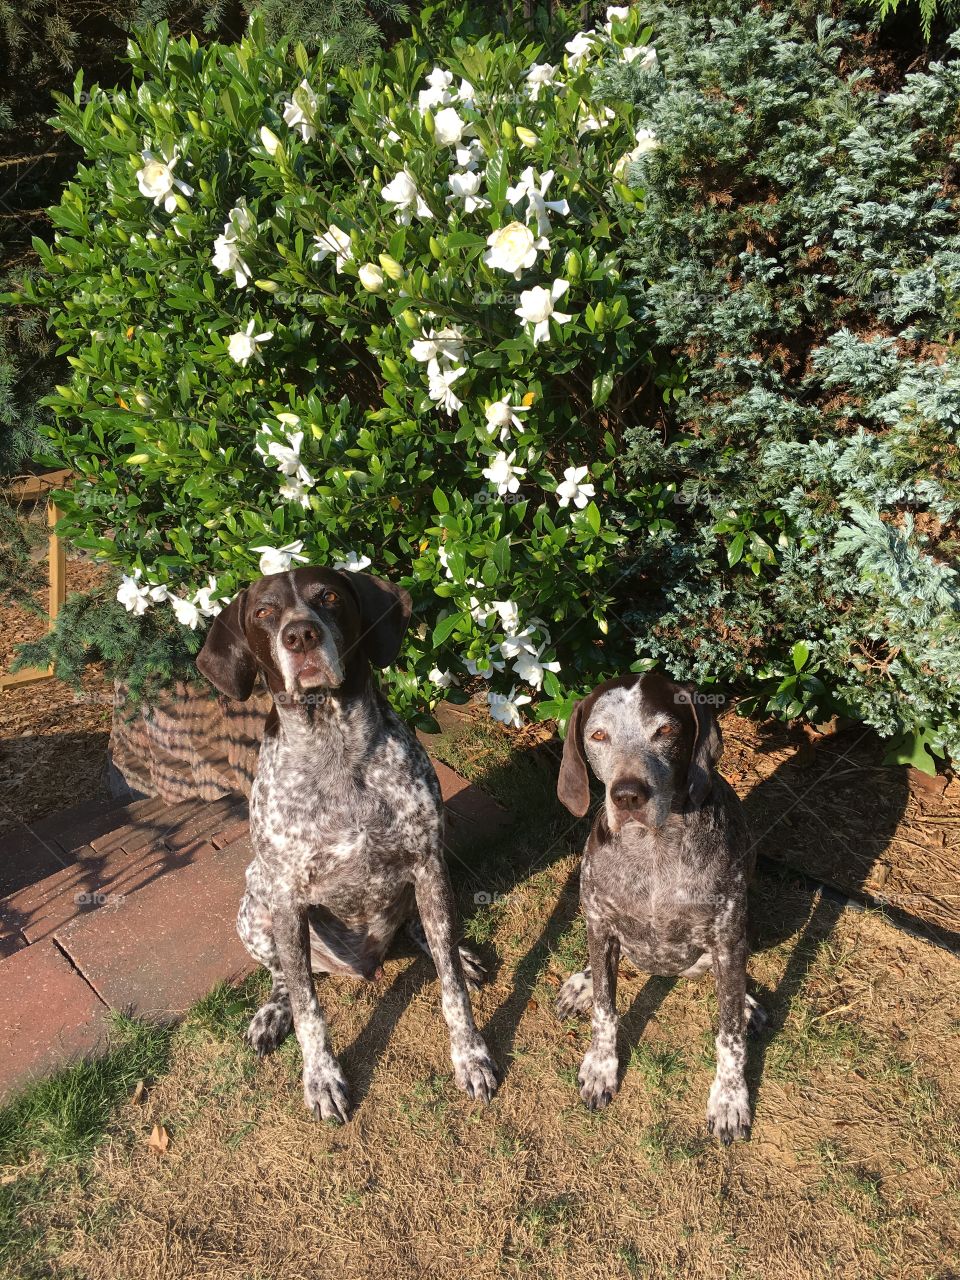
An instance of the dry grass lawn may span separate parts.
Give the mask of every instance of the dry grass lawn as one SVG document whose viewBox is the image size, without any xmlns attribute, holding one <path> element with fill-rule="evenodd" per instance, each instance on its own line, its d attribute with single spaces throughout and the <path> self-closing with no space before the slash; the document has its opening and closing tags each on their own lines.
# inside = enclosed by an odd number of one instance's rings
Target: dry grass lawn
<svg viewBox="0 0 960 1280">
<path fill-rule="evenodd" d="M 486 1110 L 453 1088 L 434 975 L 426 959 L 398 953 L 377 986 L 323 979 L 321 989 L 335 1044 L 359 1105 L 345 1129 L 314 1125 L 301 1106 L 297 1044 L 258 1065 L 240 1035 L 264 988 L 258 975 L 239 992 L 217 991 L 170 1038 L 168 1063 L 141 1099 L 120 1104 L 94 1152 L 45 1176 L 34 1164 L 0 1170 L 13 1185 L 28 1173 L 36 1190 L 19 1204 L 25 1243 L 9 1273 L 102 1280 L 327 1280 L 482 1280 L 487 1277 L 641 1277 L 951 1280 L 960 1270 L 960 957 L 898 931 L 877 914 L 849 911 L 813 897 L 786 872 L 760 875 L 754 892 L 754 988 L 770 1014 L 770 1026 L 752 1048 L 750 1071 L 757 1109 L 752 1140 L 725 1151 L 705 1135 L 704 1108 L 713 1069 L 713 986 L 623 975 L 619 998 L 624 1074 L 620 1094 L 605 1114 L 588 1114 L 576 1095 L 576 1071 L 590 1034 L 586 1023 L 557 1023 L 552 1006 L 560 980 L 585 962 L 583 927 L 577 911 L 576 868 L 583 827 L 571 828 L 550 801 L 553 778 L 534 758 L 510 763 L 503 755 L 497 785 L 532 817 L 525 829 L 455 868 L 468 933 L 495 968 L 492 982 L 474 998 L 479 1022 L 508 1072 L 500 1094 Z M 475 733 L 452 751 L 461 767 L 487 768 L 501 746 Z M 165 1125 L 171 1144 L 162 1157 L 147 1146 L 153 1124 Z M 474 906 L 477 892 L 504 895 L 489 905 Z"/>
</svg>

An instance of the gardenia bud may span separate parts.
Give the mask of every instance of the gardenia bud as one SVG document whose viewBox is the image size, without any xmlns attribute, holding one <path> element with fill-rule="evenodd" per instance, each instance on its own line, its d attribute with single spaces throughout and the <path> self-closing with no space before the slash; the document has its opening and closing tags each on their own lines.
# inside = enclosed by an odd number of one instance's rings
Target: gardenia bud
<svg viewBox="0 0 960 1280">
<path fill-rule="evenodd" d="M 360 266 L 358 274 L 361 285 L 368 291 L 372 293 L 380 293 L 384 286 L 384 273 L 380 268 L 371 262 L 367 262 Z"/>
<path fill-rule="evenodd" d="M 379 261 L 384 273 L 392 280 L 397 281 L 403 278 L 404 274 L 404 270 L 400 263 L 390 256 L 385 254 L 379 254 Z"/>
</svg>

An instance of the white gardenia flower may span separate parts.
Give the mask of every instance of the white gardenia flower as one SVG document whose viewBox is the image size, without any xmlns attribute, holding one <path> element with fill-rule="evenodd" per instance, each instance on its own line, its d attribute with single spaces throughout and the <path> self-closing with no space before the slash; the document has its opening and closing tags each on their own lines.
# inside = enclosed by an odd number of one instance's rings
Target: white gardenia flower
<svg viewBox="0 0 960 1280">
<path fill-rule="evenodd" d="M 209 574 L 207 585 L 196 592 L 194 599 L 195 603 L 204 617 L 210 617 L 218 615 L 223 609 L 222 597 L 215 598 L 213 593 L 217 590 L 217 582 L 213 576 Z"/>
<path fill-rule="evenodd" d="M 533 325 L 532 339 L 535 346 L 550 339 L 550 318 L 561 324 L 569 322 L 573 315 L 555 310 L 555 302 L 567 292 L 570 283 L 563 279 L 556 279 L 549 290 L 541 286 L 520 292 L 520 306 L 514 311 L 525 323 Z"/>
<path fill-rule="evenodd" d="M 499 400 L 493 402 L 486 407 L 485 412 L 486 421 L 492 435 L 499 431 L 501 441 L 505 441 L 509 436 L 511 426 L 522 430 L 523 424 L 517 414 L 529 411 L 529 407 L 521 405 L 512 405 L 509 393 Z"/>
<path fill-rule="evenodd" d="M 434 667 L 428 675 L 428 680 L 439 688 L 444 689 L 453 686 L 459 686 L 459 680 L 451 671 L 440 671 L 439 667 Z"/>
<path fill-rule="evenodd" d="M 533 625 L 529 625 L 520 632 L 506 635 L 500 646 L 501 654 L 508 659 L 513 659 L 524 653 L 536 653 L 535 635 L 537 630 Z"/>
<path fill-rule="evenodd" d="M 475 168 L 478 163 L 486 157 L 482 142 L 479 138 L 474 137 L 461 146 L 457 146 L 455 152 L 456 163 L 461 169 L 468 170 Z"/>
<path fill-rule="evenodd" d="M 509 599 L 502 601 L 493 601 L 493 607 L 498 615 L 502 625 L 507 633 L 512 634 L 517 632 L 520 623 L 519 612 L 519 607 L 515 601 Z"/>
<path fill-rule="evenodd" d="M 307 80 L 303 79 L 284 106 L 283 119 L 289 127 L 299 129 L 303 141 L 308 142 L 314 137 L 318 104 L 318 99 Z"/>
<path fill-rule="evenodd" d="M 597 37 L 591 32 L 581 32 L 564 45 L 568 56 L 568 64 L 571 70 L 576 71 L 592 53 Z"/>
<path fill-rule="evenodd" d="M 462 331 L 455 327 L 448 327 L 438 331 L 429 330 L 425 336 L 413 342 L 410 353 L 414 359 L 420 362 L 442 361 L 452 364 L 460 364 L 464 362 L 464 339 Z"/>
<path fill-rule="evenodd" d="M 342 560 L 335 561 L 333 567 L 336 570 L 352 572 L 359 572 L 371 566 L 372 561 L 369 557 L 352 550 L 347 553 L 346 557 Z"/>
<path fill-rule="evenodd" d="M 639 128 L 636 133 L 636 144 L 634 148 L 626 153 L 619 159 L 614 168 L 614 176 L 621 180 L 625 179 L 630 165 L 636 162 L 644 155 L 656 150 L 660 145 L 659 141 L 654 131 L 646 128 Z"/>
<path fill-rule="evenodd" d="M 164 584 L 159 584 L 149 589 L 150 602 L 159 603 L 167 602 L 170 598 L 170 593 L 168 587 Z"/>
<path fill-rule="evenodd" d="M 278 462 L 280 471 L 286 476 L 295 476 L 301 464 L 300 454 L 304 435 L 303 430 L 292 434 L 286 444 L 279 441 L 272 441 L 266 451 L 266 456 L 272 457 Z"/>
<path fill-rule="evenodd" d="M 453 73 L 436 66 L 427 77 L 428 88 L 419 92 L 418 97 L 418 104 L 421 115 L 436 107 L 444 104 L 450 100 L 451 95 L 449 91 L 453 81 Z"/>
<path fill-rule="evenodd" d="M 536 651 L 526 651 L 520 654 L 514 664 L 513 669 L 521 680 L 538 690 L 542 688 L 544 675 L 547 670 L 556 673 L 560 671 L 560 663 L 556 661 L 550 662 L 541 662 L 541 656 L 547 645 L 543 644 Z"/>
<path fill-rule="evenodd" d="M 606 11 L 606 22 L 603 29 L 609 34 L 612 28 L 613 22 L 625 22 L 629 16 L 629 6 L 609 6 Z"/>
<path fill-rule="evenodd" d="M 233 273 L 237 288 L 245 288 L 252 277 L 251 271 L 241 256 L 236 242 L 225 233 L 217 237 L 214 243 L 213 265 L 222 274 Z"/>
<path fill-rule="evenodd" d="M 491 717 L 505 725 L 520 728 L 523 723 L 519 707 L 531 702 L 530 696 L 524 694 L 516 695 L 515 685 L 507 696 L 489 690 L 487 696 Z"/>
<path fill-rule="evenodd" d="M 491 484 L 495 485 L 499 496 L 517 492 L 519 488 L 520 477 L 526 473 L 526 468 L 515 465 L 516 451 L 512 451 L 509 455 L 503 452 L 498 452 L 490 466 L 482 470 L 482 474 Z"/>
<path fill-rule="evenodd" d="M 582 136 L 587 133 L 600 130 L 616 119 L 615 111 L 608 107 L 599 108 L 600 115 L 591 111 L 582 112 L 578 125 L 578 135 Z"/>
<path fill-rule="evenodd" d="M 481 182 L 481 175 L 476 172 L 454 172 L 449 176 L 448 183 L 452 194 L 446 198 L 448 204 L 462 199 L 465 213 L 471 213 L 477 209 L 490 207 L 490 201 L 477 195 Z"/>
<path fill-rule="evenodd" d="M 173 595 L 169 600 L 177 620 L 180 624 L 194 630 L 199 625 L 201 618 L 201 611 L 195 603 L 184 598 Z"/>
<path fill-rule="evenodd" d="M 381 189 L 381 198 L 394 206 L 394 213 L 398 223 L 408 226 L 411 222 L 414 214 L 423 220 L 432 219 L 433 215 L 429 207 L 420 195 L 413 178 L 405 168 L 389 183 Z"/>
<path fill-rule="evenodd" d="M 335 268 L 336 272 L 342 272 L 346 263 L 353 259 L 353 255 L 350 234 L 333 224 L 326 231 L 319 235 L 315 236 L 316 248 L 311 255 L 311 261 L 320 262 L 330 255 L 335 255 Z"/>
<path fill-rule="evenodd" d="M 486 659 L 488 665 L 484 668 L 479 667 L 479 660 L 465 659 L 464 664 L 469 674 L 475 676 L 479 676 L 485 679 L 489 680 L 495 672 L 500 672 L 504 670 L 505 664 L 502 660 L 494 659 L 491 652 Z"/>
<path fill-rule="evenodd" d="M 578 509 L 584 509 L 595 493 L 594 484 L 583 482 L 590 472 L 587 466 L 566 468 L 564 472 L 564 479 L 558 486 L 556 491 L 560 507 L 567 507 L 572 501 Z"/>
<path fill-rule="evenodd" d="M 532 101 L 537 101 L 541 90 L 556 83 L 556 78 L 558 71 L 558 67 L 549 63 L 540 64 L 534 63 L 525 74 L 528 98 Z"/>
<path fill-rule="evenodd" d="M 492 269 L 504 271 L 519 279 L 523 270 L 535 265 L 538 250 L 549 248 L 549 242 L 544 238 L 537 239 L 526 225 L 520 222 L 514 221 L 493 232 L 487 239 L 488 248 L 483 257 L 483 262 Z"/>
<path fill-rule="evenodd" d="M 301 466 L 293 477 L 286 478 L 279 491 L 280 496 L 286 501 L 296 501 L 305 509 L 309 508 L 310 504 L 309 492 L 316 482 L 305 467 Z"/>
<path fill-rule="evenodd" d="M 428 394 L 449 416 L 458 411 L 463 403 L 452 390 L 453 383 L 468 371 L 462 366 L 442 369 L 437 361 L 431 361 L 428 366 Z"/>
<path fill-rule="evenodd" d="M 454 107 L 445 107 L 436 114 L 434 121 L 434 140 L 438 145 L 447 146 L 457 146 L 469 128 L 467 124 L 460 116 Z"/>
<path fill-rule="evenodd" d="M 259 350 L 260 346 L 273 338 L 273 331 L 267 331 L 254 335 L 255 320 L 251 319 L 246 330 L 232 334 L 228 340 L 228 353 L 233 360 L 245 368 L 252 358 L 263 364 Z"/>
<path fill-rule="evenodd" d="M 644 71 L 651 71 L 656 68 L 658 61 L 657 49 L 652 46 L 640 45 L 642 46 L 626 46 L 621 51 L 623 59 L 628 64 L 640 59 L 640 69 Z"/>
<path fill-rule="evenodd" d="M 124 605 L 125 609 L 136 616 L 142 616 L 147 610 L 151 602 L 150 597 L 150 590 L 147 585 L 141 582 L 142 572 L 138 567 L 132 575 L 123 575 L 120 586 L 117 591 L 117 601 Z"/>
<path fill-rule="evenodd" d="M 136 174 L 139 191 L 146 197 L 153 200 L 155 206 L 162 205 L 166 212 L 173 213 L 177 209 L 176 191 L 187 197 L 194 195 L 194 189 L 174 175 L 174 169 L 180 157 L 175 149 L 173 155 L 168 161 L 148 150 L 144 150 L 142 154 L 143 166 Z"/>
<path fill-rule="evenodd" d="M 302 554 L 304 545 L 302 540 L 297 540 L 278 548 L 274 548 L 267 546 L 257 546 L 250 549 L 254 552 L 261 553 L 259 564 L 261 574 L 268 575 L 285 572 L 296 562 L 306 563 L 308 558 Z"/>
<path fill-rule="evenodd" d="M 449 553 L 445 545 L 442 542 L 438 547 L 438 559 L 444 570 L 445 574 L 448 578 L 453 579 L 453 574 L 449 566 Z"/>
<path fill-rule="evenodd" d="M 385 282 L 384 271 L 374 263 L 368 262 L 360 266 L 358 270 L 358 277 L 363 288 L 372 293 L 379 293 L 383 290 Z"/>
<path fill-rule="evenodd" d="M 506 200 L 513 205 L 526 198 L 527 204 L 527 220 L 534 216 L 537 220 L 537 231 L 539 236 L 546 236 L 551 228 L 548 210 L 563 215 L 569 214 L 569 205 L 566 199 L 550 201 L 546 200 L 545 196 L 553 180 L 554 170 L 547 170 L 538 179 L 533 167 L 527 167 L 522 173 L 519 183 L 508 188 L 506 192 Z"/>
</svg>

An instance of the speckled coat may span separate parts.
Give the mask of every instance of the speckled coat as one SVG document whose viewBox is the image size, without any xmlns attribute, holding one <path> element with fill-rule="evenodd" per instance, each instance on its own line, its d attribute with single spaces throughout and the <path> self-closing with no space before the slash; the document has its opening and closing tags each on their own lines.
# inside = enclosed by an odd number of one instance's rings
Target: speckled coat
<svg viewBox="0 0 960 1280">
<path fill-rule="evenodd" d="M 369 665 L 386 666 L 395 656 L 410 616 L 408 594 L 369 575 L 310 568 L 266 577 L 238 596 L 214 623 L 197 665 L 229 697 L 248 698 L 259 672 L 274 696 L 251 798 L 251 836 L 254 852 L 237 926 L 249 952 L 272 972 L 272 994 L 251 1021 L 247 1039 L 260 1055 L 272 1051 L 294 1027 L 303 1052 L 305 1105 L 317 1116 L 343 1122 L 350 1111 L 349 1087 L 333 1054 L 310 970 L 374 978 L 397 931 L 404 923 L 437 965 L 456 1083 L 470 1095 L 487 1100 L 497 1088 L 498 1072 L 474 1024 L 466 982 L 480 982 L 484 972 L 475 956 L 457 945 L 454 901 L 443 856 L 443 808 L 438 781 L 426 752 L 374 687 Z"/>
<path fill-rule="evenodd" d="M 752 1117 L 744 1074 L 747 1018 L 758 1024 L 764 1014 L 745 991 L 747 954 L 747 889 L 755 861 L 738 797 L 715 769 L 721 746 L 720 732 L 711 708 L 696 690 L 653 673 L 606 682 L 574 708 L 566 739 L 557 794 L 578 817 L 589 808 L 587 764 L 605 785 L 606 796 L 587 843 L 581 871 L 581 901 L 587 925 L 590 966 L 566 981 L 557 1002 L 561 1016 L 593 1010 L 593 1037 L 580 1071 L 581 1097 L 593 1109 L 608 1105 L 618 1087 L 616 992 L 617 966 L 622 952 L 640 970 L 659 975 L 695 977 L 713 969 L 718 995 L 717 1071 L 707 1107 L 708 1128 L 725 1142 L 748 1135 Z"/>
</svg>

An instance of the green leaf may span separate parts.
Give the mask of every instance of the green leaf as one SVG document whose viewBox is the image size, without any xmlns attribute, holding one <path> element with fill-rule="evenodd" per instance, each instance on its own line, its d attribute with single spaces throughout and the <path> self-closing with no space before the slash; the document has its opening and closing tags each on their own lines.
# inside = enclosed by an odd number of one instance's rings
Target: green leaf
<svg viewBox="0 0 960 1280">
<path fill-rule="evenodd" d="M 792 657 L 795 671 L 799 673 L 803 669 L 806 664 L 810 654 L 810 648 L 802 641 L 797 643 L 793 646 L 792 653 Z"/>
</svg>

